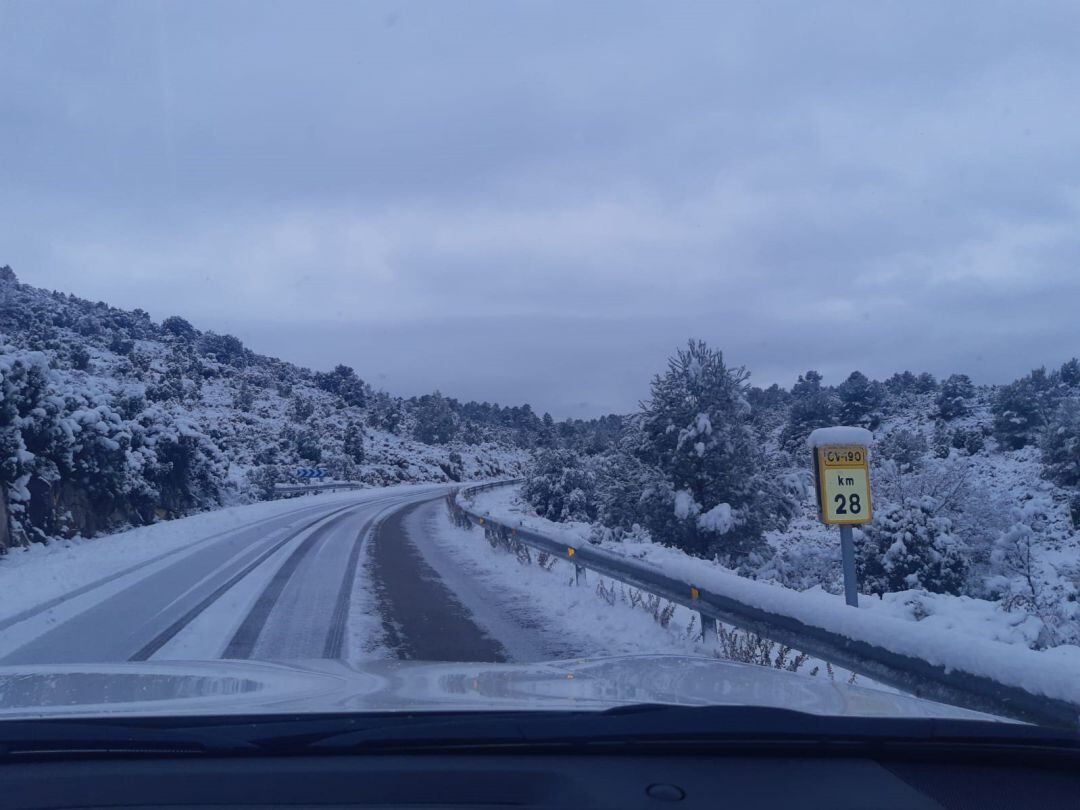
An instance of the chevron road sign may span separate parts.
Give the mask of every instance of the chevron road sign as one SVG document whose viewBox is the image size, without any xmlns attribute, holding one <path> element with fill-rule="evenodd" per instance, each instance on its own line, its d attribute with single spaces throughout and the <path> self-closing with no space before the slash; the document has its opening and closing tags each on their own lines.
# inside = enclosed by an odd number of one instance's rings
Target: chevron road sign
<svg viewBox="0 0 1080 810">
<path fill-rule="evenodd" d="M 326 477 L 327 473 L 325 469 L 319 468 L 297 468 L 296 473 L 296 477 L 302 479 L 318 479 Z"/>
</svg>

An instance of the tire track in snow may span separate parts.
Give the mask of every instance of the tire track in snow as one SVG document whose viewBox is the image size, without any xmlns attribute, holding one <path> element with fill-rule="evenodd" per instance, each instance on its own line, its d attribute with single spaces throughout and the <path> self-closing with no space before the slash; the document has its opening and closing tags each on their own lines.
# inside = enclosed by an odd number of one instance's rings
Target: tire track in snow
<svg viewBox="0 0 1080 810">
<path fill-rule="evenodd" d="M 241 570 L 217 588 L 129 658 L 130 661 L 143 661 L 148 660 L 208 608 L 229 590 L 259 567 L 276 552 L 304 532 L 320 523 L 349 510 L 357 508 L 365 504 L 352 504 L 322 515 L 274 544 Z M 311 536 L 318 537 L 317 531 Z"/>
</svg>

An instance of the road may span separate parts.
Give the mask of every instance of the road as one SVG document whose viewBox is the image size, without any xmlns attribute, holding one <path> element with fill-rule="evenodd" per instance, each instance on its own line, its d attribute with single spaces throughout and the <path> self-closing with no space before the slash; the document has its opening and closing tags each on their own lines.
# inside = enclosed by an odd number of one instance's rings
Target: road
<svg viewBox="0 0 1080 810">
<path fill-rule="evenodd" d="M 424 504 L 430 513 L 449 490 L 444 485 L 404 491 L 363 491 L 345 499 L 316 496 L 298 499 L 290 511 L 207 537 L 194 537 L 188 545 L 95 581 L 0 622 L 0 665 L 136 661 L 188 658 L 249 658 L 285 660 L 362 657 L 349 626 L 376 627 L 390 657 L 415 660 L 507 661 L 506 648 L 473 621 L 470 612 L 432 569 L 404 528 L 404 522 Z M 371 593 L 356 593 L 359 586 Z"/>
</svg>

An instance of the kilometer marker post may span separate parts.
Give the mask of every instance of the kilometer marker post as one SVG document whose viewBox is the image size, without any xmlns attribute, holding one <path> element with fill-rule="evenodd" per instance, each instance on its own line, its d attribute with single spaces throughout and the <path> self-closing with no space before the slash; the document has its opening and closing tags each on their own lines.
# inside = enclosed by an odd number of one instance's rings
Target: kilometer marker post
<svg viewBox="0 0 1080 810">
<path fill-rule="evenodd" d="M 809 435 L 808 442 L 813 454 L 815 486 L 820 519 L 827 525 L 839 525 L 846 601 L 848 605 L 858 607 L 858 592 L 852 526 L 872 522 L 872 499 L 868 458 L 872 434 L 866 429 L 855 427 L 818 428 Z"/>
</svg>

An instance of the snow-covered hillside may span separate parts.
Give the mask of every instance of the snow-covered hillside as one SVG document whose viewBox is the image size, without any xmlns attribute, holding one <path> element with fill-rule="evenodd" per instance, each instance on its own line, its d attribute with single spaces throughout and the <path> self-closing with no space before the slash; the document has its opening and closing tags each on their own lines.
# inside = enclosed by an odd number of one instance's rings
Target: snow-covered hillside
<svg viewBox="0 0 1080 810">
<path fill-rule="evenodd" d="M 10 531 L 0 531 L 0 549 L 54 536 L 90 535 L 228 504 L 267 497 L 277 481 L 288 481 L 296 467 L 320 466 L 335 478 L 380 486 L 411 482 L 466 480 L 508 475 L 519 471 L 524 451 L 554 425 L 528 408 L 459 402 L 438 393 L 405 400 L 374 389 L 344 364 L 324 374 L 252 352 L 235 337 L 200 331 L 181 318 L 172 316 L 159 325 L 141 310 L 131 312 L 19 283 L 10 268 L 0 268 L 0 493 L 10 512 Z"/>
</svg>

